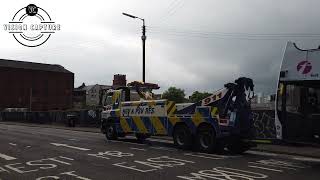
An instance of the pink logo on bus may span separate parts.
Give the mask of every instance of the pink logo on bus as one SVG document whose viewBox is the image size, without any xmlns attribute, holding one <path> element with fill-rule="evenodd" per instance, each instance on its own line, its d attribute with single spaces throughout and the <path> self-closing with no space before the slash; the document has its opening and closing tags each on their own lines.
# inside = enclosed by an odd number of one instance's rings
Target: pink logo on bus
<svg viewBox="0 0 320 180">
<path fill-rule="evenodd" d="M 310 62 L 308 61 L 302 61 L 298 63 L 297 67 L 297 71 L 303 74 L 307 74 L 312 70 L 312 66 Z"/>
</svg>

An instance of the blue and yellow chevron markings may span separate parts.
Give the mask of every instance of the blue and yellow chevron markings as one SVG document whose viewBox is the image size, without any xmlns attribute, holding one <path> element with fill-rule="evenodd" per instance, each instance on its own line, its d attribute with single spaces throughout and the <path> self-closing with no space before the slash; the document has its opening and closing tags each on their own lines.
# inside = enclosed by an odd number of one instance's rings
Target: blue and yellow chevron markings
<svg viewBox="0 0 320 180">
<path fill-rule="evenodd" d="M 197 112 L 193 115 L 192 120 L 192 121 L 196 128 L 197 127 L 198 127 L 199 124 L 205 121 L 204 120 L 204 119 L 202 115 L 198 112 Z"/>
<path fill-rule="evenodd" d="M 157 116 L 147 117 L 134 116 L 128 117 L 119 117 L 120 121 L 120 125 L 123 132 L 125 133 L 129 133 L 134 132 L 148 134 L 160 135 L 164 135 L 171 134 L 174 126 L 178 123 L 180 122 L 184 122 L 193 131 L 203 122 L 210 121 L 211 117 L 204 118 L 204 117 L 200 112 L 196 112 L 194 115 L 186 117 L 184 116 L 178 117 L 180 116 L 158 117 Z M 117 114 L 117 112 L 114 113 Z"/>
<path fill-rule="evenodd" d="M 132 116 L 133 122 L 136 126 L 139 133 L 148 133 L 148 130 L 145 125 L 141 118 L 142 117 L 134 116 L 133 117 Z"/>
<path fill-rule="evenodd" d="M 176 106 L 174 102 L 172 101 L 167 101 L 166 107 L 167 109 L 167 116 L 173 116 L 171 115 L 175 114 L 176 110 Z"/>
<path fill-rule="evenodd" d="M 165 127 L 161 121 L 162 120 L 158 117 L 153 117 L 149 118 L 151 119 L 152 126 L 153 126 L 155 130 L 154 134 L 162 135 L 166 135 L 167 133 L 167 131 Z"/>
<path fill-rule="evenodd" d="M 115 109 L 119 108 L 120 103 L 121 91 L 119 90 L 115 90 L 114 92 L 114 96 L 113 94 L 112 99 L 113 109 Z"/>
<path fill-rule="evenodd" d="M 123 131 L 123 132 L 127 133 L 132 132 L 132 130 L 128 122 L 127 123 L 127 119 L 123 117 L 120 117 L 120 124 Z"/>
<path fill-rule="evenodd" d="M 174 116 L 172 117 L 168 117 L 169 120 L 171 125 L 173 126 L 177 123 L 182 121 L 181 120 L 179 117 Z"/>
<path fill-rule="evenodd" d="M 165 117 L 140 117 L 135 116 L 131 117 L 121 117 L 119 118 L 120 124 L 119 122 L 120 127 L 119 132 L 130 133 L 134 132 L 141 133 L 157 135 L 167 135 L 168 131 L 168 125 L 169 127 L 168 119 Z"/>
</svg>

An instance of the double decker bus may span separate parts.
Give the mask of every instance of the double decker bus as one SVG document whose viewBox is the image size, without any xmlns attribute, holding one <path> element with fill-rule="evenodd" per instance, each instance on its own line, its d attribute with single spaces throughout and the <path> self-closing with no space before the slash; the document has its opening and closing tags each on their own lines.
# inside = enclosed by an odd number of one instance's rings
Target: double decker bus
<svg viewBox="0 0 320 180">
<path fill-rule="evenodd" d="M 277 135 L 277 139 L 300 142 L 320 142 L 320 49 L 310 49 L 304 50 L 297 47 L 295 43 L 288 41 L 284 54 L 278 81 L 278 87 L 276 99 L 275 124 Z"/>
</svg>

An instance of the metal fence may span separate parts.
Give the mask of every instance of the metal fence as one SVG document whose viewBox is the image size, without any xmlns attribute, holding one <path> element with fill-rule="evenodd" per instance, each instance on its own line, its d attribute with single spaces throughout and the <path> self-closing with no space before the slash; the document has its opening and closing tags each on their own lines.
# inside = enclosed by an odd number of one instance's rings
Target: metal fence
<svg viewBox="0 0 320 180">
<path fill-rule="evenodd" d="M 255 133 L 255 137 L 259 139 L 274 139 L 276 138 L 275 119 L 275 114 L 274 110 L 253 110 L 254 128 Z"/>
<path fill-rule="evenodd" d="M 74 115 L 75 119 L 76 126 L 89 127 L 99 127 L 100 125 L 100 113 L 96 110 L 83 110 L 81 111 L 61 111 L 39 112 L 0 112 L 0 120 L 2 121 L 19 122 L 29 123 L 48 124 L 63 124 L 67 125 L 68 123 L 68 115 Z"/>
</svg>

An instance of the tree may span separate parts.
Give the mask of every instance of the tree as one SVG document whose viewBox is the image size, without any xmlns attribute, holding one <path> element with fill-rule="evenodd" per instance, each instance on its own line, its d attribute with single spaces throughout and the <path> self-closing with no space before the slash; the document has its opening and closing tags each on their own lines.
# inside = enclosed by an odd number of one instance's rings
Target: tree
<svg viewBox="0 0 320 180">
<path fill-rule="evenodd" d="M 206 92 L 200 92 L 196 91 L 194 92 L 193 92 L 191 96 L 189 98 L 190 101 L 194 103 L 199 101 L 211 95 L 210 93 Z"/>
<path fill-rule="evenodd" d="M 162 96 L 163 99 L 167 99 L 171 101 L 173 101 L 177 103 L 181 103 L 185 102 L 185 94 L 184 90 L 179 88 L 173 87 L 169 87 L 168 90 L 165 91 Z"/>
</svg>

